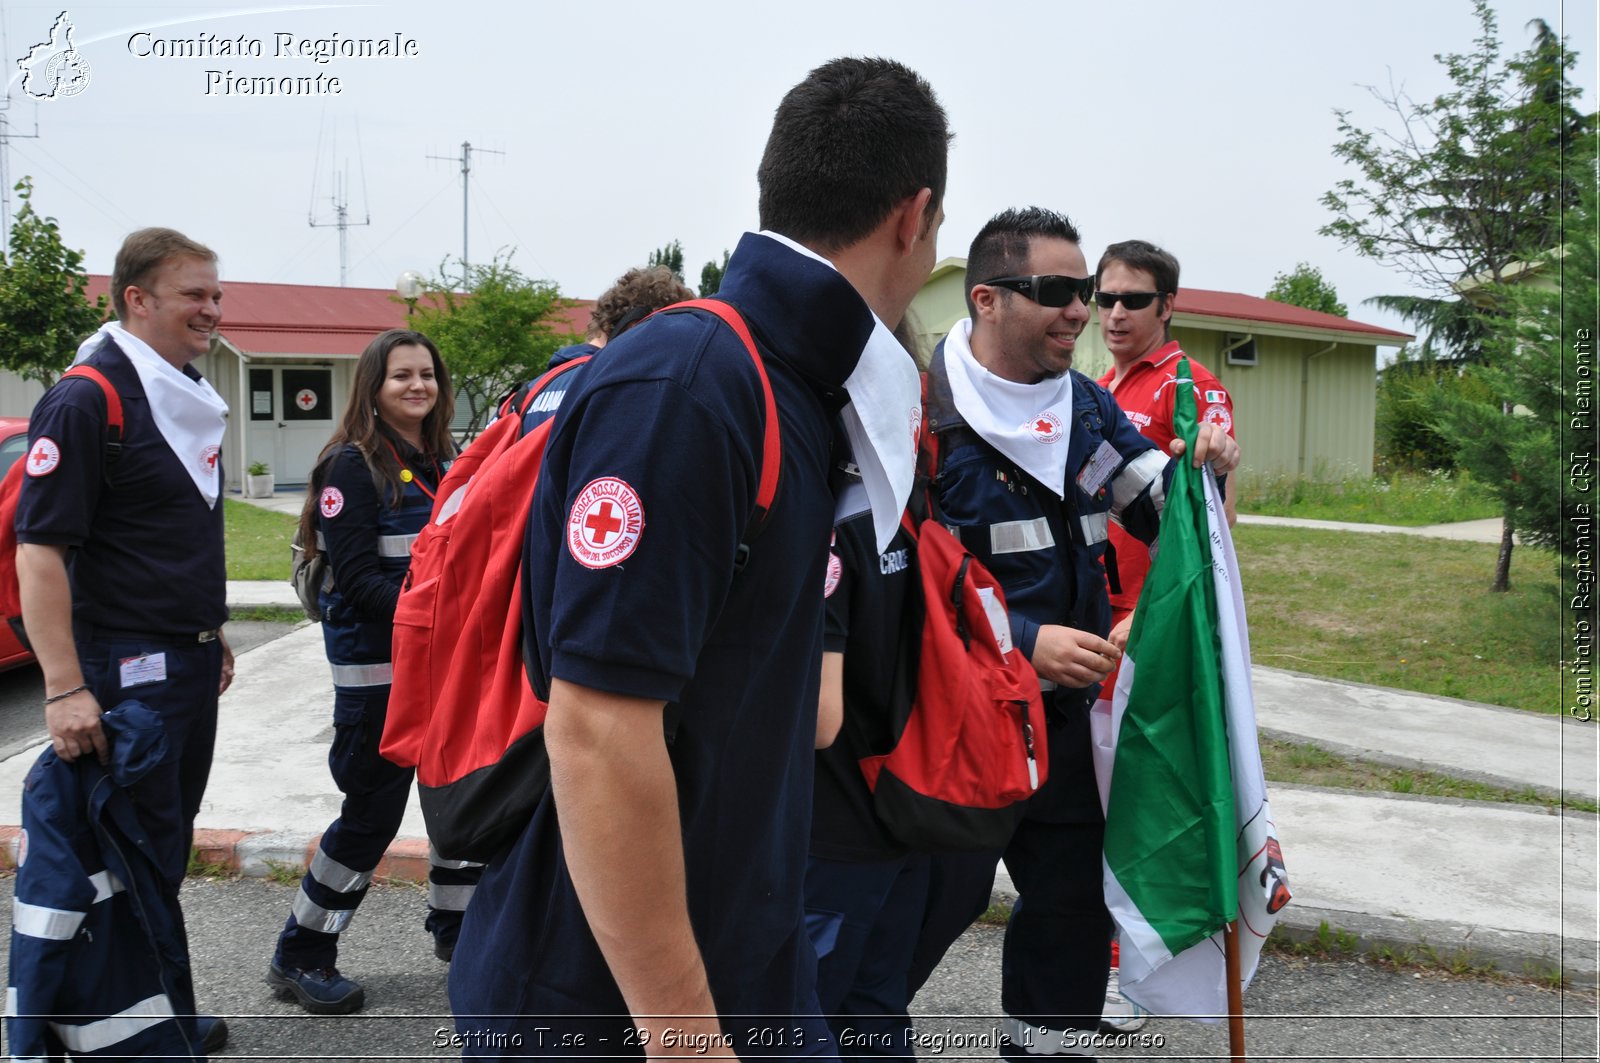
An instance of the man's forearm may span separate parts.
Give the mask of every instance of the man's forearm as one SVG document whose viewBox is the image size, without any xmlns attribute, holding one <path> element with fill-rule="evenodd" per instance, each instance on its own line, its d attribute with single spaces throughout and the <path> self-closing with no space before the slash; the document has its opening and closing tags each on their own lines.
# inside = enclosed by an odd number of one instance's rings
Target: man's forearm
<svg viewBox="0 0 1600 1063">
<path fill-rule="evenodd" d="M 72 605 L 70 584 L 66 569 L 64 547 L 24 543 L 18 546 L 16 560 L 24 623 L 30 644 L 43 672 L 46 696 L 50 696 L 83 684 L 83 678 L 72 629 Z"/>
<path fill-rule="evenodd" d="M 663 737 L 662 702 L 615 695 L 554 680 L 545 729 L 552 785 L 567 865 L 586 918 L 639 1029 L 657 1034 L 663 1024 L 650 1016 L 706 1015 L 709 1032 L 716 1032 L 715 1007 L 688 914 L 682 837 L 675 777 Z M 682 1029 L 686 1023 L 674 1019 L 669 1024 Z"/>
</svg>

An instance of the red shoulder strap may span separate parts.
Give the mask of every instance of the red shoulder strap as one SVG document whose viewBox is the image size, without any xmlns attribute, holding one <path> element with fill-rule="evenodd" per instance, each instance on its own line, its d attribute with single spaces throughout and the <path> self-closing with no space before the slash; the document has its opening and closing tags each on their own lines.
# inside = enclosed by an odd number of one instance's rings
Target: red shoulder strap
<svg viewBox="0 0 1600 1063">
<path fill-rule="evenodd" d="M 98 369 L 86 364 L 79 364 L 71 367 L 63 373 L 62 380 L 72 376 L 91 380 L 98 384 L 106 399 L 108 427 L 115 432 L 116 441 L 120 442 L 124 427 L 123 409 L 120 397 L 110 382 Z"/>
<path fill-rule="evenodd" d="M 662 312 L 689 309 L 705 310 L 721 319 L 742 341 L 754 364 L 762 386 L 765 408 L 765 423 L 762 453 L 763 459 L 753 523 L 759 527 L 766 519 L 775 498 L 781 462 L 781 439 L 775 399 L 763 361 L 747 324 L 737 309 L 725 301 L 710 299 L 696 299 L 681 302 L 665 308 Z"/>
<path fill-rule="evenodd" d="M 522 404 L 514 411 L 518 418 L 525 416 L 534 399 L 554 378 L 569 370 L 590 360 L 594 355 L 585 355 L 570 360 L 548 370 L 533 381 L 522 398 Z M 499 416 L 504 416 L 511 412 L 515 395 L 513 392 L 502 404 L 499 411 Z"/>
</svg>

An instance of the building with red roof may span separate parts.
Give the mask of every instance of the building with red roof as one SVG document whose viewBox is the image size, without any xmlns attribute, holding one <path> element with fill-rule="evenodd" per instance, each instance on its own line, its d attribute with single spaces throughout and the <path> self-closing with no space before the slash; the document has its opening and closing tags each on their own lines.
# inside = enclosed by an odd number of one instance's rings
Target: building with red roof
<svg viewBox="0 0 1600 1063">
<path fill-rule="evenodd" d="M 211 351 L 194 364 L 230 405 L 231 417 L 222 452 L 229 486 L 237 489 L 247 468 L 258 461 L 267 465 L 279 484 L 304 484 L 315 459 L 330 437 L 347 401 L 355 360 L 373 337 L 385 330 L 405 326 L 409 307 L 393 290 L 232 281 L 224 278 L 223 324 L 213 337 Z M 27 415 L 42 392 L 39 386 L 4 373 L 0 385 L 0 415 Z M 565 320 L 556 330 L 581 337 L 588 325 L 593 301 L 576 299 L 564 311 Z M 108 292 L 109 276 L 90 275 L 87 295 L 92 299 Z M 465 403 L 458 398 L 458 413 L 466 419 Z"/>
</svg>

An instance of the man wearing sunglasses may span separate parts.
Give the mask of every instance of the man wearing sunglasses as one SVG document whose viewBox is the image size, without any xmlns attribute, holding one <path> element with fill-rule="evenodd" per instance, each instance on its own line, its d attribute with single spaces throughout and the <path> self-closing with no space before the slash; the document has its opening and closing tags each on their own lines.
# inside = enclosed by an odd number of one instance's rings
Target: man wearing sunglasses
<svg viewBox="0 0 1600 1063">
<path fill-rule="evenodd" d="M 1146 543 L 1156 538 L 1171 462 L 1126 419 L 1106 390 L 1071 368 L 1076 344 L 1087 324 L 1094 287 L 1076 230 L 1065 216 L 1036 207 L 1000 213 L 980 230 L 968 255 L 968 319 L 958 323 L 935 354 L 928 375 L 927 423 L 938 439 L 940 503 L 962 541 L 998 578 L 1006 594 L 1014 644 L 1032 660 L 1045 692 L 1051 769 L 1004 853 L 934 858 L 932 889 L 911 982 L 918 987 L 946 948 L 988 903 L 997 857 L 1003 857 L 1020 896 L 1007 928 L 1002 973 L 1007 1060 L 1047 1054 L 1089 1056 L 1100 1020 L 1109 968 L 1112 921 L 1104 903 L 1101 863 L 1104 822 L 1093 767 L 1088 715 L 1100 686 L 1121 655 L 1106 638 L 1112 623 L 1102 559 L 1112 520 Z M 1228 472 L 1238 463 L 1238 447 L 1217 425 L 1203 425 L 1191 460 Z"/>
</svg>

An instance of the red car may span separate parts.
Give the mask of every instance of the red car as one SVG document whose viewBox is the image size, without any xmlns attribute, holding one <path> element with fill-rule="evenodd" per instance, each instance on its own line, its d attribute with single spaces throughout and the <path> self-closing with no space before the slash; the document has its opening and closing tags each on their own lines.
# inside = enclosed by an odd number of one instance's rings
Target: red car
<svg viewBox="0 0 1600 1063">
<path fill-rule="evenodd" d="M 5 475 L 26 450 L 28 441 L 27 435 L 28 419 L 24 417 L 0 417 L 0 478 Z M 22 646 L 11 626 L 0 619 L 0 670 L 5 670 L 31 663 L 34 659 L 33 654 Z"/>
</svg>

